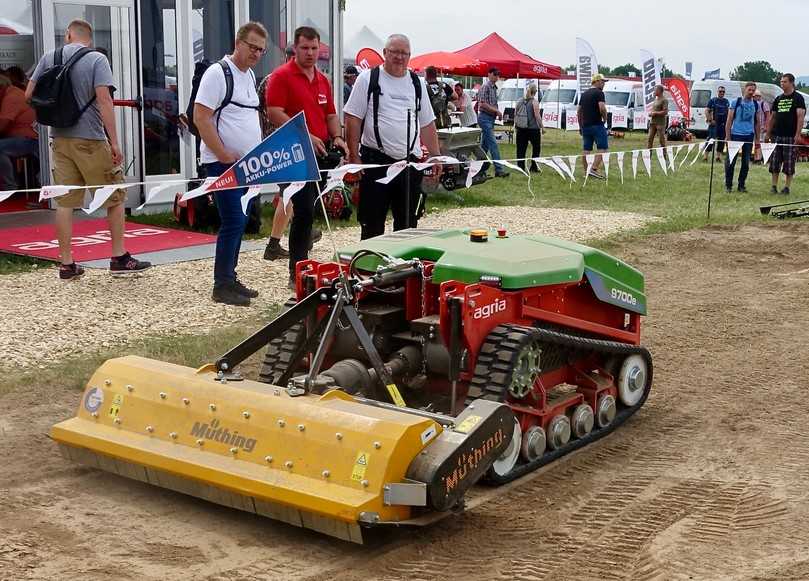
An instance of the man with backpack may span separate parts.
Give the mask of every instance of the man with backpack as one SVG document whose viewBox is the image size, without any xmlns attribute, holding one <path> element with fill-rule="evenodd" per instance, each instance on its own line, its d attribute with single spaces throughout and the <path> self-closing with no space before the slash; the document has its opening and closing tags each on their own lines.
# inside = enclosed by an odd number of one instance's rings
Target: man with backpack
<svg viewBox="0 0 809 581">
<path fill-rule="evenodd" d="M 386 177 L 387 166 L 401 160 L 419 161 L 422 153 L 421 144 L 426 146 L 431 157 L 440 155 L 434 112 L 427 104 L 427 88 L 424 81 L 407 68 L 411 52 L 409 39 L 400 33 L 389 37 L 383 50 L 384 64 L 362 72 L 358 78 L 350 97 L 344 108 L 350 163 L 381 164 L 385 167 L 364 170 L 360 183 L 360 196 L 357 212 L 363 240 L 384 234 L 388 209 L 392 209 L 394 231 L 417 226 L 419 209 L 423 210 L 421 182 L 424 174 L 409 166 L 388 183 L 380 183 L 376 180 Z M 433 167 L 434 180 L 441 175 L 441 165 Z"/>
<path fill-rule="evenodd" d="M 449 102 L 457 102 L 457 97 L 452 89 L 447 83 L 438 80 L 437 75 L 437 69 L 432 66 L 428 66 L 425 70 L 425 80 L 427 89 L 427 93 L 435 116 L 435 123 L 436 129 L 443 129 L 451 127 L 451 119 L 449 113 Z"/>
<path fill-rule="evenodd" d="M 744 88 L 742 97 L 737 98 L 734 104 L 729 108 L 726 126 L 726 132 L 724 136 L 728 143 L 732 141 L 743 142 L 741 150 L 731 161 L 729 153 L 725 160 L 725 186 L 728 193 L 732 192 L 736 159 L 740 154 L 742 159 L 738 182 L 738 191 L 743 193 L 747 192 L 745 185 L 754 144 L 758 146 L 760 131 L 758 117 L 758 104 L 753 98 L 757 85 L 753 82 L 747 82 Z"/>
<path fill-rule="evenodd" d="M 265 52 L 268 34 L 264 26 L 256 22 L 248 22 L 238 29 L 233 53 L 208 67 L 202 77 L 195 98 L 193 121 L 201 139 L 201 160 L 207 177 L 218 177 L 263 140 L 258 111 L 259 101 L 253 69 Z M 237 188 L 214 192 L 214 196 L 220 220 L 215 253 L 212 301 L 237 306 L 248 306 L 251 298 L 258 297 L 258 292 L 248 288 L 238 280 L 236 270 L 241 244 L 247 221 L 241 206 L 241 198 L 247 188 Z"/>
<path fill-rule="evenodd" d="M 39 123 L 51 127 L 54 165 L 53 176 L 56 185 L 102 185 L 123 183 L 122 154 L 119 146 L 111 93 L 115 87 L 109 62 L 103 54 L 92 49 L 92 27 L 87 21 L 77 19 L 70 22 L 65 33 L 65 46 L 44 55 L 37 65 L 27 86 L 25 96 L 35 109 Z M 117 276 L 140 272 L 150 267 L 150 263 L 135 259 L 124 249 L 125 189 L 117 189 L 105 203 L 112 245 L 110 273 Z M 61 261 L 59 275 L 64 281 L 84 275 L 84 269 L 73 261 L 71 247 L 73 211 L 84 204 L 85 188 L 77 188 L 56 199 L 56 225 Z"/>
</svg>

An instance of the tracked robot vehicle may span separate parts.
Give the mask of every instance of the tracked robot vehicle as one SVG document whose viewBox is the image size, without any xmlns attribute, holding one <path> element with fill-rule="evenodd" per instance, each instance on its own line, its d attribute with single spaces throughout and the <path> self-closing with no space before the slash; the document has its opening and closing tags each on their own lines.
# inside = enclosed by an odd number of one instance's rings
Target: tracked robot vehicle
<svg viewBox="0 0 809 581">
<path fill-rule="evenodd" d="M 295 294 L 278 317 L 213 363 L 197 370 L 136 357 L 108 360 L 89 381 L 76 417 L 56 425 L 51 434 L 68 457 L 112 472 L 361 543 L 363 529 L 381 525 L 423 525 L 438 513 L 462 509 L 467 490 L 482 478 L 494 484 L 506 483 L 611 432 L 644 404 L 652 384 L 652 358 L 641 344 L 641 316 L 647 312 L 643 277 L 637 270 L 597 250 L 557 239 L 538 236 L 511 236 L 503 230 L 437 231 L 410 228 L 342 249 L 334 262 L 303 261 L 297 265 Z M 236 367 L 248 357 L 265 349 L 258 382 L 243 378 Z"/>
</svg>

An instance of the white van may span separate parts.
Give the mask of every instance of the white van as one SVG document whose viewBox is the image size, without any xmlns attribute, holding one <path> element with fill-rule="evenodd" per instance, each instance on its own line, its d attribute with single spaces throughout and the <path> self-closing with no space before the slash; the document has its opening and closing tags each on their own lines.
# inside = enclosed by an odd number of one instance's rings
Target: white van
<svg viewBox="0 0 809 581">
<path fill-rule="evenodd" d="M 627 109 L 627 128 L 633 129 L 633 113 L 636 108 L 643 108 L 643 84 L 637 81 L 617 80 L 607 80 L 604 87 L 605 102 L 608 113 L 608 126 L 613 126 L 611 121 L 613 112 L 618 109 Z"/>
<path fill-rule="evenodd" d="M 553 127 L 564 128 L 566 124 L 566 108 L 577 105 L 579 95 L 577 79 L 564 79 L 552 81 L 543 93 L 540 105 L 543 116 L 543 122 L 546 127 Z"/>
</svg>

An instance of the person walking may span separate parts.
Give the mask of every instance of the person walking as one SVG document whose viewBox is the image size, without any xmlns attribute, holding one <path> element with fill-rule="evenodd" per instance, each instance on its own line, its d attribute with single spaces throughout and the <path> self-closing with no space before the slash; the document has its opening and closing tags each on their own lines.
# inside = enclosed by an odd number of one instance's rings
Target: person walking
<svg viewBox="0 0 809 581">
<path fill-rule="evenodd" d="M 379 164 L 389 165 L 401 160 L 418 161 L 421 157 L 421 143 L 426 146 L 431 156 L 440 155 L 434 112 L 429 102 L 426 83 L 407 68 L 411 53 L 410 41 L 405 35 L 395 34 L 388 38 L 383 51 L 384 61 L 382 65 L 362 72 L 358 78 L 351 96 L 344 108 L 350 163 Z M 392 209 L 394 231 L 417 226 L 422 192 L 421 187 L 423 173 L 409 166 L 389 183 L 383 184 L 376 181 L 386 176 L 387 166 L 364 170 L 359 184 L 360 196 L 357 212 L 363 240 L 384 234 L 388 210 Z M 433 168 L 433 179 L 439 179 L 442 167 L 436 164 Z M 408 188 L 407 171 L 410 175 Z"/>
<path fill-rule="evenodd" d="M 460 121 L 461 127 L 477 127 L 477 115 L 472 100 L 469 95 L 464 92 L 462 84 L 459 82 L 455 84 L 453 89 L 457 99 L 456 104 L 456 108 L 461 114 Z"/>
<path fill-rule="evenodd" d="M 120 149 L 113 107 L 112 92 L 115 88 L 109 61 L 99 51 L 86 51 L 69 69 L 70 82 L 76 102 L 82 112 L 75 124 L 65 128 L 51 127 L 54 166 L 53 175 L 55 184 L 91 186 L 124 183 L 122 166 L 123 156 Z M 126 190 L 118 189 L 102 204 L 106 210 L 112 247 L 109 270 L 111 274 L 117 276 L 141 272 L 152 266 L 149 262 L 137 260 L 125 249 L 124 239 Z M 56 199 L 56 225 L 61 263 L 58 274 L 62 280 L 69 280 L 82 276 L 85 270 L 73 261 L 71 246 L 73 212 L 84 205 L 85 188 L 77 188 Z M 47 70 L 53 67 L 58 52 L 61 63 L 67 63 L 78 51 L 93 46 L 93 27 L 85 20 L 75 19 L 69 23 L 65 34 L 63 47 L 45 54 L 37 64 L 25 92 L 25 98 L 30 103 L 38 81 Z"/>
<path fill-rule="evenodd" d="M 706 148 L 702 159 L 707 161 L 708 152 L 715 151 L 716 161 L 721 161 L 721 155 L 724 149 L 724 138 L 726 134 L 726 127 L 728 112 L 730 105 L 729 101 L 725 96 L 726 90 L 724 86 L 719 86 L 717 89 L 718 96 L 709 99 L 705 112 L 706 120 L 708 124 L 708 138 L 720 140 L 713 145 Z"/>
<path fill-rule="evenodd" d="M 666 160 L 668 160 L 666 148 L 667 144 L 666 139 L 666 132 L 668 121 L 668 102 L 664 95 L 664 87 L 658 84 L 655 88 L 655 98 L 651 106 L 649 130 L 647 142 L 647 148 L 652 149 L 654 142 L 655 136 L 658 136 L 660 145 L 663 149 Z"/>
<path fill-rule="evenodd" d="M 597 73 L 592 76 L 590 89 L 581 94 L 577 111 L 583 146 L 582 162 L 586 174 L 588 169 L 587 155 L 592 153 L 594 144 L 599 154 L 607 153 L 608 147 L 608 135 L 606 127 L 608 116 L 603 89 L 606 80 L 603 75 Z M 598 172 L 603 160 L 601 155 L 596 155 L 588 176 L 599 179 L 605 179 L 604 175 Z"/>
<path fill-rule="evenodd" d="M 488 80 L 481 88 L 478 94 L 478 124 L 481 130 L 481 149 L 493 160 L 501 160 L 499 148 L 494 133 L 495 119 L 502 119 L 502 112 L 498 109 L 497 88 L 496 84 L 500 77 L 499 68 L 491 67 L 488 71 Z M 495 177 L 506 177 L 510 174 L 499 165 L 495 163 Z M 482 171 L 486 173 L 489 163 L 485 163 Z"/>
<path fill-rule="evenodd" d="M 794 174 L 797 157 L 797 148 L 793 146 L 799 140 L 806 113 L 806 105 L 805 100 L 801 94 L 795 90 L 795 77 L 790 73 L 785 73 L 780 80 L 780 84 L 783 91 L 773 102 L 772 111 L 767 129 L 767 141 L 778 144 L 770 158 L 769 170 L 772 177 L 771 193 L 778 193 L 778 186 L 781 171 L 785 176 L 785 187 L 781 190 L 782 194 L 789 195 Z"/>
<path fill-rule="evenodd" d="M 537 84 L 530 83 L 526 87 L 523 99 L 515 106 L 516 154 L 518 159 L 517 164 L 524 171 L 526 167 L 525 158 L 528 144 L 531 143 L 532 157 L 529 167 L 531 172 L 538 172 L 539 168 L 533 158 L 539 157 L 541 153 L 541 135 L 545 133 L 537 97 Z"/>
<path fill-rule="evenodd" d="M 295 29 L 293 41 L 294 58 L 277 68 L 272 74 L 268 83 L 266 101 L 269 121 L 278 128 L 296 114 L 303 112 L 310 135 L 311 141 L 319 162 L 326 157 L 330 147 L 338 148 L 344 155 L 348 155 L 348 150 L 342 136 L 342 130 L 334 103 L 331 85 L 327 77 L 315 68 L 320 48 L 320 35 L 313 27 L 302 26 Z M 298 261 L 306 260 L 313 241 L 312 237 L 315 206 L 317 200 L 318 182 L 310 182 L 292 197 L 293 214 L 289 234 L 289 288 L 295 288 L 295 268 Z M 268 246 L 274 241 L 270 240 Z"/>
<path fill-rule="evenodd" d="M 343 104 L 345 104 L 348 100 L 359 73 L 358 69 L 353 65 L 349 65 L 345 67 L 343 77 L 344 81 L 343 90 Z"/>
<path fill-rule="evenodd" d="M 742 158 L 738 182 L 738 192 L 747 193 L 745 185 L 754 144 L 759 145 L 759 136 L 758 105 L 753 98 L 757 85 L 753 82 L 747 82 L 744 88 L 743 96 L 738 98 L 734 105 L 729 108 L 725 138 L 728 143 L 732 141 L 743 142 L 741 150 L 731 161 L 729 154 L 725 160 L 725 182 L 726 192 L 732 192 L 735 164 L 740 154 Z"/>
<path fill-rule="evenodd" d="M 253 69 L 266 51 L 267 31 L 259 22 L 248 22 L 239 28 L 232 54 L 208 67 L 200 82 L 194 106 L 194 120 L 201 138 L 201 161 L 207 177 L 218 177 L 262 141 L 259 113 L 259 101 Z M 258 292 L 247 287 L 239 281 L 236 270 L 247 217 L 241 208 L 241 198 L 246 192 L 246 187 L 213 192 L 221 223 L 217 236 L 214 266 L 214 285 L 211 298 L 214 302 L 240 306 L 250 305 L 250 299 L 258 297 Z M 222 108 L 222 103 L 226 95 L 227 83 L 226 74 L 232 77 L 233 89 L 231 102 Z"/>
<path fill-rule="evenodd" d="M 438 70 L 432 66 L 428 66 L 425 70 L 425 82 L 429 96 L 429 100 L 435 116 L 435 124 L 437 129 L 445 129 L 451 127 L 450 108 L 450 103 L 454 108 L 457 103 L 457 96 L 451 87 L 445 82 L 438 80 Z"/>
</svg>

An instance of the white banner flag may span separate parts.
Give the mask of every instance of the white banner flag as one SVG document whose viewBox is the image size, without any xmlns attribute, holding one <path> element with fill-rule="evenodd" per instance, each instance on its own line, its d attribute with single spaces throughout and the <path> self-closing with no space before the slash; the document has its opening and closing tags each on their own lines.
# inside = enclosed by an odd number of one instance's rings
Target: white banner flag
<svg viewBox="0 0 809 581">
<path fill-rule="evenodd" d="M 526 177 L 530 177 L 526 171 L 515 164 L 508 161 L 502 160 L 493 160 L 493 164 L 498 164 L 512 169 L 526 176 Z"/>
<path fill-rule="evenodd" d="M 616 158 L 620 174 L 621 183 L 624 184 L 624 170 L 623 165 L 625 153 L 624 151 L 616 152 Z"/>
<path fill-rule="evenodd" d="M 575 155 L 567 156 L 570 166 L 570 173 L 572 181 L 575 182 L 575 175 L 579 156 Z"/>
<path fill-rule="evenodd" d="M 739 141 L 728 141 L 727 144 L 727 163 L 733 163 L 734 159 L 741 149 L 744 143 Z"/>
<path fill-rule="evenodd" d="M 584 183 L 583 185 L 586 186 L 596 158 L 595 154 L 586 154 L 585 157 L 586 165 L 586 169 Z"/>
<path fill-rule="evenodd" d="M 245 194 L 240 198 L 242 210 L 245 215 L 249 214 L 248 213 L 248 208 L 250 201 L 261 193 L 261 185 L 257 186 L 250 186 Z"/>
<path fill-rule="evenodd" d="M 761 143 L 761 150 L 764 164 L 767 164 L 774 150 L 778 145 L 774 143 Z"/>
<path fill-rule="evenodd" d="M 39 201 L 42 201 L 62 196 L 68 193 L 72 189 L 76 189 L 78 186 L 72 186 L 52 185 L 50 186 L 44 186 L 40 191 Z"/>
<path fill-rule="evenodd" d="M 460 164 L 461 162 L 457 159 L 453 157 L 449 156 L 435 156 L 427 159 L 426 162 L 418 163 L 414 163 L 410 165 L 418 171 L 423 171 L 423 170 L 438 164 Z"/>
<path fill-rule="evenodd" d="M 613 109 L 611 115 L 611 128 L 627 128 L 628 126 L 629 109 L 625 107 L 620 107 Z"/>
<path fill-rule="evenodd" d="M 658 147 L 654 149 L 654 150 L 659 163 L 665 175 L 668 175 L 667 163 L 666 162 L 664 149 L 662 147 Z"/>
<path fill-rule="evenodd" d="M 609 151 L 608 153 L 602 154 L 601 155 L 604 167 L 604 172 L 605 178 L 608 182 L 609 174 L 609 169 L 611 153 Z"/>
<path fill-rule="evenodd" d="M 598 72 L 598 65 L 595 53 L 592 47 L 586 40 L 576 37 L 576 46 L 577 62 L 576 66 L 577 76 L 577 81 L 580 93 L 582 93 L 591 88 L 591 84 L 592 76 Z"/>
<path fill-rule="evenodd" d="M 473 161 L 469 163 L 469 168 L 468 173 L 466 178 L 465 187 L 470 188 L 473 183 L 473 179 L 482 169 L 486 161 Z"/>
<path fill-rule="evenodd" d="M 308 182 L 292 182 L 283 190 L 282 201 L 284 208 L 286 208 L 294 195 L 304 188 Z"/>
<path fill-rule="evenodd" d="M 0 192 L 0 203 L 1 203 L 8 199 L 12 196 L 17 192 L 16 190 L 12 190 L 10 191 L 6 191 Z"/>
<path fill-rule="evenodd" d="M 378 168 L 380 164 L 346 164 L 327 171 L 327 174 L 331 177 L 338 177 L 343 178 L 347 174 L 351 174 L 356 173 L 365 169 Z"/>
<path fill-rule="evenodd" d="M 651 177 L 651 151 L 647 149 L 641 151 L 641 155 L 643 163 L 649 177 Z"/>
<path fill-rule="evenodd" d="M 675 164 L 677 153 L 679 153 L 679 148 L 677 148 L 676 153 L 674 146 L 667 146 L 666 150 L 669 164 L 669 168 L 671 171 L 675 171 Z"/>
<path fill-rule="evenodd" d="M 692 143 L 687 146 L 687 150 L 684 156 L 682 161 L 680 163 L 680 169 L 687 162 L 688 158 L 688 156 L 692 153 L 696 146 L 696 143 Z"/>
<path fill-rule="evenodd" d="M 576 106 L 567 108 L 565 113 L 566 119 L 566 131 L 579 131 L 580 127 Z"/>
<path fill-rule="evenodd" d="M 88 208 L 83 208 L 83 211 L 88 214 L 91 214 L 102 207 L 105 202 L 119 189 L 125 189 L 131 185 L 129 184 L 115 184 L 109 185 L 97 189 Z"/>
<path fill-rule="evenodd" d="M 553 156 L 552 160 L 556 166 L 562 170 L 572 181 L 576 181 L 574 175 L 566 161 L 560 156 Z"/>
<path fill-rule="evenodd" d="M 689 167 L 693 165 L 697 162 L 700 157 L 704 154 L 707 149 L 714 141 L 713 139 L 709 139 L 702 143 L 697 153 L 694 157 L 689 165 Z"/>
<path fill-rule="evenodd" d="M 644 49 L 640 49 L 641 67 L 641 76 L 643 87 L 645 110 L 647 114 L 651 112 L 651 108 L 655 98 L 655 90 L 656 86 L 661 85 L 661 77 L 659 67 L 654 55 L 651 51 Z"/>
<path fill-rule="evenodd" d="M 184 193 L 181 197 L 180 201 L 186 201 L 190 199 L 198 197 L 207 194 L 206 189 L 218 179 L 218 177 L 209 177 L 204 180 L 202 184 L 198 187 L 188 191 Z"/>
<path fill-rule="evenodd" d="M 639 151 L 637 150 L 633 150 L 632 153 L 631 163 L 632 167 L 633 175 L 633 179 L 637 179 L 637 171 Z"/>
<path fill-rule="evenodd" d="M 551 160 L 542 157 L 538 157 L 533 160 L 538 164 L 545 165 L 553 169 L 563 180 L 567 181 L 567 173 L 561 169 L 558 165 Z"/>
<path fill-rule="evenodd" d="M 154 199 L 165 192 L 173 190 L 179 191 L 182 185 L 187 182 L 184 180 L 175 180 L 162 183 L 149 189 L 144 201 L 141 205 L 136 208 L 137 210 L 141 210 Z"/>
<path fill-rule="evenodd" d="M 406 168 L 408 163 L 407 160 L 400 160 L 390 165 L 387 170 L 385 177 L 375 180 L 379 183 L 384 184 L 388 184 L 394 179 Z"/>
</svg>

